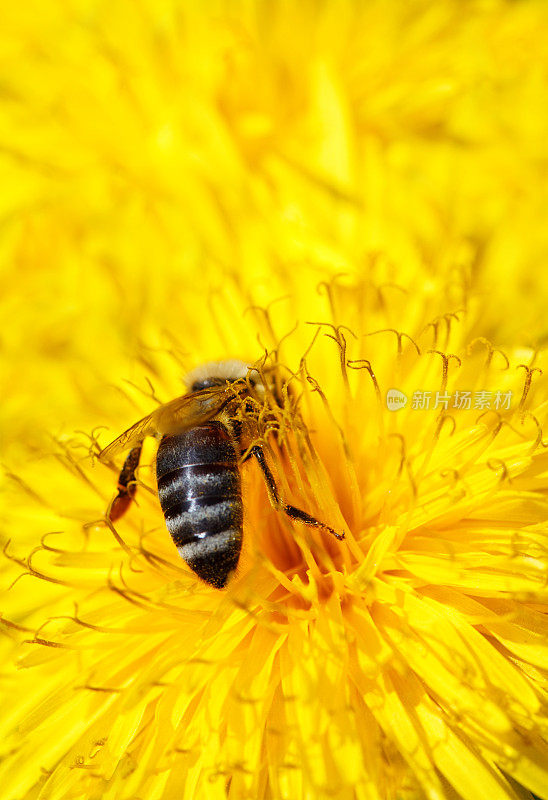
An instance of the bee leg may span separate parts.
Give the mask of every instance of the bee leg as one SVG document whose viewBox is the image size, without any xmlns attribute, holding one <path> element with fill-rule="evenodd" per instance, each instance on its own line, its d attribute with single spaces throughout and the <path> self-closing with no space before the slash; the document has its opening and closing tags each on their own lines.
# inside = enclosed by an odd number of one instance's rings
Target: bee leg
<svg viewBox="0 0 548 800">
<path fill-rule="evenodd" d="M 142 448 L 142 444 L 131 449 L 124 463 L 118 479 L 118 493 L 110 505 L 108 512 L 108 517 L 111 522 L 118 520 L 128 509 L 135 495 L 137 486 L 136 482 L 135 473 L 139 463 Z"/>
<path fill-rule="evenodd" d="M 282 511 L 292 519 L 297 520 L 305 524 L 322 529 L 330 533 L 340 540 L 344 539 L 346 535 L 337 532 L 329 526 L 321 522 L 304 511 L 282 501 L 273 475 L 266 461 L 263 449 L 260 446 L 256 445 L 251 448 L 249 455 L 253 455 L 257 460 L 262 471 L 266 484 L 270 500 L 274 508 Z"/>
</svg>

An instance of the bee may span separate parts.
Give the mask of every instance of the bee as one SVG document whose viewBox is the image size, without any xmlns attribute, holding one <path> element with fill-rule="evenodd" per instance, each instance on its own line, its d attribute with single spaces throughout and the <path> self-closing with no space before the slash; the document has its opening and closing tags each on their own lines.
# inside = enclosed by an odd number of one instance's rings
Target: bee
<svg viewBox="0 0 548 800">
<path fill-rule="evenodd" d="M 156 472 L 158 496 L 168 530 L 181 557 L 199 578 L 217 589 L 224 589 L 237 567 L 241 551 L 244 513 L 240 469 L 242 463 L 253 456 L 262 471 L 271 504 L 292 519 L 326 531 L 341 539 L 345 537 L 301 509 L 283 502 L 261 445 L 254 442 L 258 436 L 257 414 L 251 412 L 267 402 L 281 404 L 274 391 L 267 391 L 259 372 L 242 361 L 232 360 L 205 364 L 184 378 L 188 393 L 163 405 L 125 431 L 99 454 L 100 461 L 109 462 L 120 453 L 129 450 L 118 480 L 117 493 L 106 514 L 113 523 L 127 511 L 136 493 L 136 475 L 144 438 L 151 436 L 160 440 L 156 456 Z"/>
</svg>

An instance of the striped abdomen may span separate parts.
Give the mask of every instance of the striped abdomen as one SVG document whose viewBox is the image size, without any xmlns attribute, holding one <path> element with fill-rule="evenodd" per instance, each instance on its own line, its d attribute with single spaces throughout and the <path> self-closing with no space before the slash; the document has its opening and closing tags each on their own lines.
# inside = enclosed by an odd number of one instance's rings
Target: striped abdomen
<svg viewBox="0 0 548 800">
<path fill-rule="evenodd" d="M 217 588 L 223 588 L 238 562 L 241 549 L 243 512 L 238 457 L 233 441 L 226 427 L 220 422 L 212 421 L 176 435 L 162 437 L 157 454 L 156 467 L 159 498 L 168 529 L 182 558 L 199 577 Z"/>
</svg>

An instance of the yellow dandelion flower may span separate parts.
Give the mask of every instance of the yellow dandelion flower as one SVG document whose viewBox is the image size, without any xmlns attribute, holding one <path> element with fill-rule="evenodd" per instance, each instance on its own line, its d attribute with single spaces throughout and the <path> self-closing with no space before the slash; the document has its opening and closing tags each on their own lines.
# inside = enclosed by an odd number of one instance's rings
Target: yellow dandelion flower
<svg viewBox="0 0 548 800">
<path fill-rule="evenodd" d="M 547 631 L 547 357 L 545 335 L 546 280 L 533 272 L 546 251 L 544 163 L 548 108 L 543 30 L 548 17 L 544 2 L 326 2 L 315 4 L 128 2 L 70 1 L 59 6 L 33 2 L 4 9 L 0 46 L 4 67 L 0 137 L 3 174 L 0 321 L 3 456 L 0 536 L 2 544 L 2 688 L 0 792 L 1 800 L 116 800 L 338 798 L 455 800 L 548 798 Z M 305 524 L 272 506 L 261 470 L 251 459 L 240 465 L 244 512 L 242 553 L 235 573 L 222 591 L 200 580 L 177 553 L 157 499 L 154 440 L 145 440 L 133 502 L 122 517 L 108 518 L 125 452 L 103 462 L 96 457 L 125 428 L 182 393 L 181 376 L 202 363 L 236 357 L 279 379 L 279 396 L 237 407 L 253 419 L 282 498 L 345 537 Z"/>
<path fill-rule="evenodd" d="M 344 307 L 348 326 L 331 318 L 323 295 L 325 323 L 301 326 L 277 345 L 276 358 L 293 370 L 303 425 L 291 405 L 282 447 L 270 452 L 284 498 L 347 534 L 343 541 L 292 521 L 270 507 L 260 473 L 250 465 L 242 466 L 245 508 L 244 547 L 237 573 L 223 592 L 198 581 L 177 554 L 164 525 L 155 492 L 152 448 L 139 471 L 136 504 L 114 525 L 98 514 L 115 492 L 116 471 L 91 463 L 82 436 L 62 441 L 61 464 L 48 483 L 49 497 L 26 505 L 44 526 L 49 503 L 61 494 L 77 506 L 27 554 L 18 542 L 8 542 L 4 553 L 21 575 L 6 594 L 4 626 L 17 643 L 18 674 L 8 672 L 3 737 L 6 749 L 2 783 L 4 796 L 83 797 L 255 797 L 336 796 L 521 797 L 512 779 L 544 797 L 548 782 L 546 731 L 546 573 L 544 473 L 548 466 L 542 434 L 547 405 L 544 351 L 505 353 L 479 338 L 465 344 L 467 311 L 420 323 L 414 338 L 387 327 L 387 314 L 371 284 L 353 285 L 343 280 L 324 286 L 333 309 Z M 295 317 L 294 303 L 286 299 L 277 315 L 256 310 L 256 322 L 229 323 L 243 350 L 252 330 L 266 341 L 269 331 Z M 419 316 L 422 297 L 403 288 L 389 313 Z M 29 485 L 39 487 L 43 463 L 28 468 Z M 374 330 L 357 326 L 366 318 Z M 183 367 L 173 358 L 173 375 Z"/>
</svg>

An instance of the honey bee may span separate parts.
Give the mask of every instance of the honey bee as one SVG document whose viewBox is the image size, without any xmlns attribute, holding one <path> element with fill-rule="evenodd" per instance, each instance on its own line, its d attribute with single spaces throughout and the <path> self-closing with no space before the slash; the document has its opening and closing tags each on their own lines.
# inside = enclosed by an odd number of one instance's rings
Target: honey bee
<svg viewBox="0 0 548 800">
<path fill-rule="evenodd" d="M 155 460 L 158 496 L 168 530 L 181 557 L 200 579 L 218 589 L 224 588 L 237 568 L 242 546 L 243 506 L 240 467 L 250 456 L 255 458 L 263 474 L 271 504 L 294 520 L 325 530 L 341 540 L 344 536 L 304 511 L 282 501 L 262 446 L 254 442 L 258 434 L 257 415 L 251 412 L 266 402 L 279 403 L 273 391 L 266 392 L 260 373 L 242 361 L 232 360 L 205 364 L 192 372 L 184 379 L 189 392 L 163 405 L 125 431 L 99 454 L 100 461 L 107 462 L 120 453 L 130 449 L 118 479 L 118 491 L 107 513 L 111 522 L 119 519 L 130 506 L 136 491 L 136 470 L 139 464 L 143 440 L 150 435 L 160 440 Z"/>
</svg>

